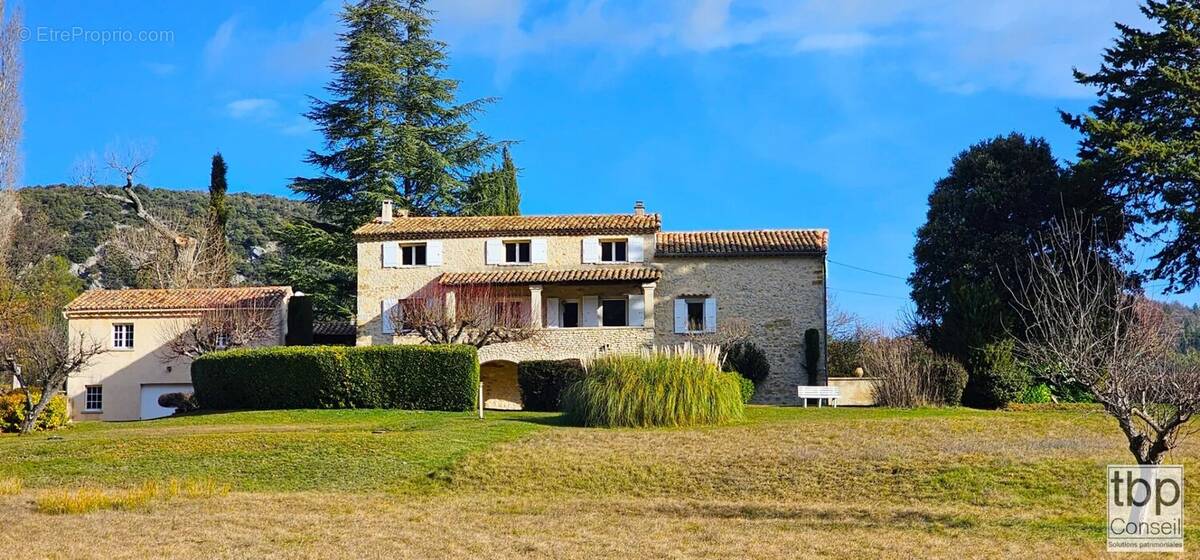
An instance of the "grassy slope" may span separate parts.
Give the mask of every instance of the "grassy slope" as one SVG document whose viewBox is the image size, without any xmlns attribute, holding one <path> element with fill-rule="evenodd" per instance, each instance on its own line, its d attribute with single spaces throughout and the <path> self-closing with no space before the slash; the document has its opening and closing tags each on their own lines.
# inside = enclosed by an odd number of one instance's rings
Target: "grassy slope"
<svg viewBox="0 0 1200 560">
<path fill-rule="evenodd" d="M 566 557 L 603 554 L 691 557 L 823 555 L 888 557 L 1095 556 L 1103 551 L 1104 464 L 1127 462 L 1123 441 L 1110 421 L 1095 409 L 1025 412 L 987 412 L 967 410 L 796 409 L 752 407 L 743 425 L 703 429 L 611 430 L 556 426 L 554 416 L 525 413 L 492 414 L 485 423 L 461 414 L 366 411 L 313 411 L 222 414 L 142 423 L 82 425 L 60 433 L 64 439 L 0 437 L 0 477 L 19 475 L 32 487 L 17 497 L 0 497 L 0 515 L 34 527 L 47 518 L 30 512 L 26 501 L 42 487 L 57 484 L 127 485 L 173 477 L 210 477 L 250 492 L 132 512 L 104 512 L 61 519 L 64 529 L 106 535 L 83 543 L 64 542 L 57 551 L 68 557 L 118 551 L 147 554 L 157 545 L 145 528 L 166 522 L 193 537 L 174 552 L 179 556 L 338 557 L 344 555 Z M 1188 500 L 1189 549 L 1200 549 L 1200 500 Z M 1200 460 L 1200 442 L 1192 440 L 1171 458 L 1193 473 Z"/>
</svg>

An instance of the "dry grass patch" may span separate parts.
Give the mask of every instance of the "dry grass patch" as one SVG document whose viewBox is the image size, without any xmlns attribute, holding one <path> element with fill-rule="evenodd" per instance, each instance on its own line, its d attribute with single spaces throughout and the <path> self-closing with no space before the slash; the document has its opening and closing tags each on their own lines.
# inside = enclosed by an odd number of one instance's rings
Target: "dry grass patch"
<svg viewBox="0 0 1200 560">
<path fill-rule="evenodd" d="M 23 488 L 23 482 L 21 479 L 14 477 L 8 477 L 6 478 L 0 478 L 0 496 L 14 495 L 20 493 Z"/>
<path fill-rule="evenodd" d="M 106 490 L 94 488 L 61 489 L 44 492 L 38 495 L 34 501 L 36 512 L 53 515 L 80 514 L 103 510 L 131 510 L 145 507 L 155 500 L 193 499 L 223 496 L 229 493 L 230 487 L 226 484 L 220 484 L 210 480 L 193 480 L 181 481 L 173 479 L 164 483 L 148 482 L 135 489 L 129 490 Z"/>
</svg>

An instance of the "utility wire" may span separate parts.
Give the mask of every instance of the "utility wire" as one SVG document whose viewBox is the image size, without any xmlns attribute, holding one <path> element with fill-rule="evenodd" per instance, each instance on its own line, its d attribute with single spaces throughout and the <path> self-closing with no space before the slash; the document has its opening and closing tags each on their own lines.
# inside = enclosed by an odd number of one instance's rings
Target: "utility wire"
<svg viewBox="0 0 1200 560">
<path fill-rule="evenodd" d="M 826 260 L 832 264 L 833 264 L 881 276 L 891 278 L 908 281 L 906 277 L 891 274 L 877 271 L 853 265 L 832 260 L 831 258 Z"/>
<path fill-rule="evenodd" d="M 902 300 L 908 300 L 908 297 L 895 296 L 895 295 L 882 294 L 870 292 L 829 287 L 828 289 L 833 291 L 878 297 Z"/>
</svg>

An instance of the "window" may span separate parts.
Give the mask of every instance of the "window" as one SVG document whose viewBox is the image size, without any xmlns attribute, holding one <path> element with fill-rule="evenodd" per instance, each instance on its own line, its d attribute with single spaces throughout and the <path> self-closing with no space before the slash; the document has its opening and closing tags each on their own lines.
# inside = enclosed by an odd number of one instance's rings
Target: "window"
<svg viewBox="0 0 1200 560">
<path fill-rule="evenodd" d="M 602 301 L 601 307 L 602 315 L 602 325 L 607 327 L 618 326 L 627 326 L 626 307 L 626 299 L 607 299 Z"/>
<path fill-rule="evenodd" d="M 561 305 L 561 320 L 560 325 L 565 328 L 579 326 L 579 305 L 577 301 L 564 301 Z"/>
<path fill-rule="evenodd" d="M 133 349 L 134 345 L 134 328 L 133 324 L 113 324 L 113 330 L 112 347 L 115 349 Z"/>
<path fill-rule="evenodd" d="M 504 242 L 505 258 L 506 263 L 531 263 L 531 241 L 512 241 L 510 242 Z"/>
<path fill-rule="evenodd" d="M 214 339 L 215 345 L 217 349 L 225 349 L 229 347 L 231 343 L 230 333 L 227 331 L 216 332 Z"/>
<path fill-rule="evenodd" d="M 405 266 L 427 266 L 427 245 L 423 244 L 405 245 L 401 247 L 402 257 L 401 265 Z"/>
<path fill-rule="evenodd" d="M 687 330 L 691 332 L 701 332 L 705 330 L 704 304 L 704 300 L 698 299 L 690 299 L 686 301 L 687 321 Z"/>
<path fill-rule="evenodd" d="M 601 262 L 627 262 L 627 241 L 623 239 L 619 240 L 602 240 L 600 244 L 601 246 Z"/>
<path fill-rule="evenodd" d="M 97 412 L 102 410 L 103 402 L 103 397 L 102 386 L 96 385 L 85 387 L 85 403 L 84 410 L 87 411 Z"/>
</svg>

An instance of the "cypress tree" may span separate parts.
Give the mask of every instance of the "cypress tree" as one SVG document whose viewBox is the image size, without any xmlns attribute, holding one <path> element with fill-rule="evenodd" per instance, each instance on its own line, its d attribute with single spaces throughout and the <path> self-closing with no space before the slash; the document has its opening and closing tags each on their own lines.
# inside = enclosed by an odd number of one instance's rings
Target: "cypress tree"
<svg viewBox="0 0 1200 560">
<path fill-rule="evenodd" d="M 212 285 L 220 287 L 229 285 L 232 266 L 228 244 L 227 226 L 229 215 L 226 199 L 227 189 L 227 166 L 221 154 L 218 152 L 212 156 L 210 172 L 209 201 L 206 249 L 208 253 L 207 268 Z"/>
</svg>

